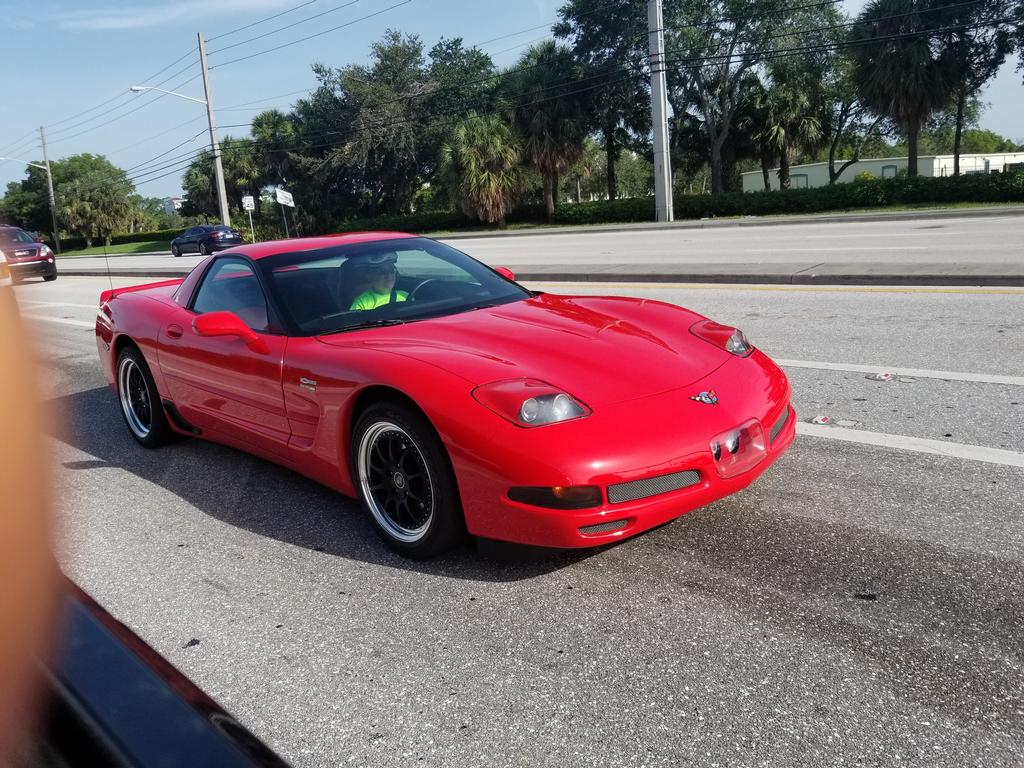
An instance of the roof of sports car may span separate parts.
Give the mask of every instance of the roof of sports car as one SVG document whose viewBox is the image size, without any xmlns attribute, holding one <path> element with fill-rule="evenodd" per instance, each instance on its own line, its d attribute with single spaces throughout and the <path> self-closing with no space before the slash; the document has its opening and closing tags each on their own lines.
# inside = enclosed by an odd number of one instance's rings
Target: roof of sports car
<svg viewBox="0 0 1024 768">
<path fill-rule="evenodd" d="M 364 242 L 411 238 L 418 237 L 413 234 L 385 231 L 373 231 L 369 232 L 357 232 L 306 238 L 272 241 L 240 246 L 228 250 L 241 252 L 253 259 L 260 259 L 286 253 L 345 245 Z"/>
</svg>

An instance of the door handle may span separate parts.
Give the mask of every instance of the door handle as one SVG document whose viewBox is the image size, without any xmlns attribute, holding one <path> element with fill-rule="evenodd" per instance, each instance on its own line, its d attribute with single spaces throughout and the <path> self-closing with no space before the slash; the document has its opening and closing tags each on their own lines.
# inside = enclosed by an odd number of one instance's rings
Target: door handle
<svg viewBox="0 0 1024 768">
<path fill-rule="evenodd" d="M 183 333 L 182 327 L 175 324 L 167 326 L 166 333 L 168 337 L 174 339 L 178 339 L 182 337 Z"/>
</svg>

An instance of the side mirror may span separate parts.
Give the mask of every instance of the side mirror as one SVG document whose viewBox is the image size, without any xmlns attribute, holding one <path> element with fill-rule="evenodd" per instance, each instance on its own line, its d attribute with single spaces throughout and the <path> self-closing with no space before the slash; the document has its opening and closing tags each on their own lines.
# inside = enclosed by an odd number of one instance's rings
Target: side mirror
<svg viewBox="0 0 1024 768">
<path fill-rule="evenodd" d="M 193 329 L 200 336 L 206 337 L 229 336 L 234 336 L 243 340 L 247 345 L 251 346 L 261 341 L 260 336 L 251 329 L 234 313 L 226 311 L 217 311 L 198 315 L 193 321 Z"/>
<path fill-rule="evenodd" d="M 515 275 L 511 270 L 506 267 L 497 267 L 493 270 L 500 275 L 511 281 L 515 281 Z"/>
</svg>

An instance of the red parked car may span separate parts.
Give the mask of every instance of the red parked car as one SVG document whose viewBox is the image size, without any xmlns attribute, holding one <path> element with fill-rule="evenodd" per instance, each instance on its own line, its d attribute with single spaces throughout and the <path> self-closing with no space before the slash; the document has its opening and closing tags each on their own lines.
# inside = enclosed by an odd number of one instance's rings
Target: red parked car
<svg viewBox="0 0 1024 768">
<path fill-rule="evenodd" d="M 526 290 L 505 269 L 496 271 L 437 241 L 399 233 L 365 233 L 247 245 L 208 257 L 184 279 L 102 292 L 96 328 L 100 359 L 133 437 L 146 448 L 161 445 L 177 433 L 219 442 L 282 464 L 362 502 L 385 541 L 404 555 L 427 558 L 447 548 L 465 531 L 481 537 L 555 547 L 590 547 L 632 536 L 744 488 L 782 454 L 795 438 L 795 418 L 787 376 L 738 331 L 674 305 L 635 298 L 562 296 Z"/>
<path fill-rule="evenodd" d="M 42 277 L 44 281 L 52 281 L 57 279 L 57 270 L 53 251 L 44 243 L 20 228 L 0 225 L 0 251 L 4 252 L 13 280 L 19 280 L 33 276 Z"/>
</svg>

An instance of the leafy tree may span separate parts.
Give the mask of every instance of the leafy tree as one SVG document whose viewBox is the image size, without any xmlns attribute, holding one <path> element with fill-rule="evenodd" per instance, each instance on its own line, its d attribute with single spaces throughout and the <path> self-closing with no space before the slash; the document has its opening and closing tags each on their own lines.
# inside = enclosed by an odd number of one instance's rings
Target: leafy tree
<svg viewBox="0 0 1024 768">
<path fill-rule="evenodd" d="M 779 185 L 783 190 L 790 187 L 790 165 L 798 148 L 810 149 L 821 138 L 820 97 L 819 89 L 821 73 L 814 68 L 806 66 L 807 60 L 781 59 L 769 65 L 772 83 L 765 92 L 763 114 L 765 122 L 758 137 L 764 145 L 774 150 L 779 158 Z"/>
<path fill-rule="evenodd" d="M 455 126 L 441 151 L 441 171 L 461 208 L 467 215 L 488 223 L 496 223 L 503 229 L 521 185 L 520 161 L 521 157 L 520 142 L 509 125 L 494 114 L 485 116 L 473 115 Z"/>
<path fill-rule="evenodd" d="M 523 138 L 525 156 L 542 176 L 547 219 L 551 221 L 554 216 L 560 175 L 566 172 L 582 154 L 586 132 L 586 117 L 590 108 L 588 92 L 579 92 L 577 82 L 581 70 L 569 49 L 552 41 L 545 41 L 534 46 L 526 52 L 504 80 L 512 123 Z"/>
<path fill-rule="evenodd" d="M 131 217 L 133 186 L 123 171 L 115 168 L 103 159 L 109 170 L 105 171 L 95 167 L 83 173 L 75 175 L 73 179 L 60 185 L 58 201 L 58 212 L 61 223 L 71 232 L 85 238 L 87 247 L 91 247 L 95 238 L 102 237 L 105 244 L 109 246 L 111 235 L 126 227 Z"/>
<path fill-rule="evenodd" d="M 647 24 L 646 15 L 634 0 L 569 0 L 559 10 L 560 22 L 554 26 L 555 36 L 571 41 L 574 56 L 583 67 L 586 87 L 594 87 L 590 125 L 601 135 L 604 144 L 608 199 L 615 199 L 617 195 L 616 167 L 622 148 L 637 145 L 639 136 L 645 141 L 650 128 L 649 82 L 638 64 L 645 54 Z"/>
<path fill-rule="evenodd" d="M 939 28 L 942 18 L 930 8 L 930 0 L 871 0 L 861 13 L 851 33 L 851 55 L 854 61 L 853 76 L 860 97 L 873 113 L 890 118 L 908 136 L 908 176 L 918 175 L 918 138 L 923 125 L 930 115 L 949 103 L 952 89 L 949 67 L 942 59 L 931 30 Z"/>
<path fill-rule="evenodd" d="M 961 140 L 965 124 L 965 111 L 968 103 L 995 74 L 1012 49 L 1011 27 L 1007 20 L 1012 4 L 1009 0 L 980 0 L 974 3 L 958 3 L 943 7 L 939 15 L 943 27 L 954 27 L 944 36 L 941 56 L 949 71 L 952 93 L 956 108 L 955 130 L 953 143 L 954 175 L 960 175 Z"/>
<path fill-rule="evenodd" d="M 261 174 L 254 159 L 256 149 L 250 141 L 225 136 L 220 142 L 221 156 L 229 211 L 242 215 L 241 200 L 244 195 L 258 195 L 262 185 Z M 195 159 L 186 170 L 182 184 L 187 201 L 187 207 L 183 207 L 183 215 L 203 215 L 213 218 L 219 216 L 219 208 L 212 151 L 207 149 Z"/>
<path fill-rule="evenodd" d="M 765 0 L 753 6 L 744 0 L 673 0 L 665 10 L 667 60 L 671 70 L 680 69 L 688 80 L 682 91 L 692 94 L 709 149 L 708 153 L 712 170 L 712 192 L 719 193 L 726 189 L 726 159 L 723 150 L 733 128 L 742 84 L 748 71 L 765 60 L 783 31 L 794 28 L 799 20 L 785 0 Z"/>
<path fill-rule="evenodd" d="M 295 145 L 296 129 L 293 118 L 275 109 L 262 112 L 253 118 L 250 131 L 255 142 L 253 146 L 252 160 L 256 167 L 256 173 L 263 185 L 280 185 L 286 182 L 294 167 L 292 152 Z"/>
<path fill-rule="evenodd" d="M 870 140 L 885 131 L 887 117 L 870 115 L 866 106 L 860 98 L 852 76 L 852 60 L 845 54 L 839 56 L 826 75 L 824 85 L 823 137 L 828 147 L 827 159 L 830 185 L 835 184 L 846 169 L 860 160 L 863 152 Z M 837 166 L 839 151 L 844 152 L 847 159 Z"/>
</svg>

